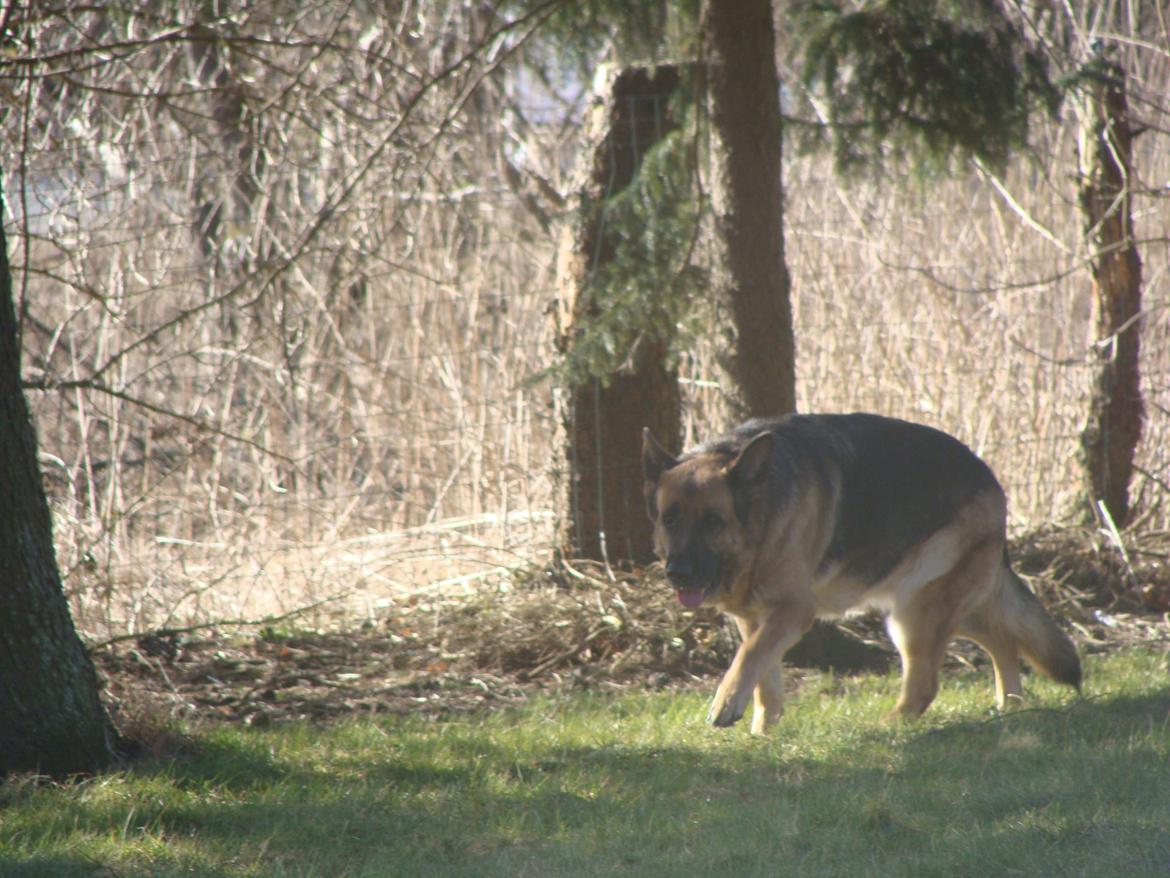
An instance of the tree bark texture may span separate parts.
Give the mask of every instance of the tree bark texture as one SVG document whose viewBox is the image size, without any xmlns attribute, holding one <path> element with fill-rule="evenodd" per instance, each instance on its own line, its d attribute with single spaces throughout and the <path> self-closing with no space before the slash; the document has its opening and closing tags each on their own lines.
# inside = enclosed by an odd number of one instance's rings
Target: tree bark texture
<svg viewBox="0 0 1170 878">
<path fill-rule="evenodd" d="M 1102 74 L 1090 84 L 1087 109 L 1088 123 L 1082 155 L 1082 179 L 1081 204 L 1091 245 L 1095 251 L 1092 266 L 1095 366 L 1088 418 L 1080 438 L 1089 500 L 1094 504 L 1101 501 L 1118 527 L 1126 524 L 1131 515 L 1129 491 L 1136 448 L 1141 437 L 1144 415 L 1139 369 L 1142 278 L 1132 219 L 1132 132 L 1129 123 L 1124 71 L 1115 65 L 1103 65 Z"/>
<path fill-rule="evenodd" d="M 736 343 L 727 361 L 745 416 L 770 416 L 795 411 L 795 348 L 790 295 L 791 283 L 785 260 L 783 228 L 782 131 L 779 82 L 775 64 L 775 38 L 770 0 L 707 0 L 704 10 L 704 31 L 707 42 L 710 110 L 716 144 L 713 154 L 712 192 L 717 225 L 725 246 L 728 281 L 725 296 L 731 307 Z"/>
<path fill-rule="evenodd" d="M 631 353 L 625 368 L 603 380 L 590 379 L 568 388 L 565 409 L 567 493 L 562 503 L 567 512 L 562 529 L 562 543 L 571 556 L 613 563 L 646 564 L 654 559 L 651 529 L 642 494 L 641 431 L 646 425 L 668 446 L 678 444 L 681 428 L 681 403 L 677 373 L 667 365 L 667 344 L 642 338 Z M 624 69 L 603 92 L 587 143 L 585 177 L 576 195 L 575 224 L 562 242 L 558 273 L 561 298 L 560 341 L 563 350 L 571 345 L 575 327 L 591 319 L 603 305 L 582 292 L 599 266 L 611 260 L 617 243 L 605 224 L 606 202 L 632 183 L 647 152 L 678 126 L 669 112 L 669 101 L 680 85 L 680 68 L 667 65 Z"/>
<path fill-rule="evenodd" d="M 38 469 L 36 440 L 20 381 L 18 327 L 4 234 L 0 227 L 0 496 L 4 497 L 0 517 L 0 777 L 12 771 L 32 772 L 57 777 L 90 772 L 107 764 L 112 757 L 112 731 L 99 696 L 96 671 L 73 626 L 57 568 L 51 530 L 50 512 Z"/>
<path fill-rule="evenodd" d="M 764 417 L 795 411 L 795 344 L 791 300 L 791 282 L 785 259 L 783 218 L 782 127 L 779 80 L 775 64 L 775 36 L 771 0 L 706 0 L 702 16 L 708 59 L 708 93 L 715 146 L 712 157 L 712 197 L 717 226 L 724 245 L 728 284 L 719 294 L 730 304 L 736 342 L 725 363 L 733 380 L 743 416 Z M 848 637 L 832 624 L 817 624 L 785 657 L 790 663 L 848 671 L 878 669 L 889 661 L 884 652 Z"/>
</svg>

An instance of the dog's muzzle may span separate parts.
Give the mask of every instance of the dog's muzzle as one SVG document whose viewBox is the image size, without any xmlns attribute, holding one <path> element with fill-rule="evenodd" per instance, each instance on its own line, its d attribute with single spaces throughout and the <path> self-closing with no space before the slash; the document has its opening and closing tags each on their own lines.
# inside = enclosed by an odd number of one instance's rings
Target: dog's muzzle
<svg viewBox="0 0 1170 878">
<path fill-rule="evenodd" d="M 682 605 L 691 609 L 700 607 L 706 598 L 708 588 L 697 582 L 693 565 L 687 560 L 683 558 L 670 558 L 666 566 L 666 576 L 669 583 L 676 591 L 677 598 Z"/>
</svg>

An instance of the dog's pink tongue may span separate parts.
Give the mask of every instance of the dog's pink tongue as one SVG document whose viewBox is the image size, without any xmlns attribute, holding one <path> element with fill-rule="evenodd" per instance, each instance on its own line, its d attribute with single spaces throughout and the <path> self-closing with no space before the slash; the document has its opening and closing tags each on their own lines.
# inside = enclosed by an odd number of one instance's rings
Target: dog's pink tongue
<svg viewBox="0 0 1170 878">
<path fill-rule="evenodd" d="M 679 602 L 686 607 L 691 608 L 697 608 L 702 605 L 704 597 L 702 589 L 679 589 L 677 592 Z"/>
</svg>

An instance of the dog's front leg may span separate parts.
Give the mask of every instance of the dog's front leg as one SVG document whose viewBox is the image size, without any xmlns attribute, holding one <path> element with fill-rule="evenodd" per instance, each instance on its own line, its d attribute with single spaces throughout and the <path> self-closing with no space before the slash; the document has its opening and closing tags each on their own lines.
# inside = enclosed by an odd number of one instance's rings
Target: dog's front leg
<svg viewBox="0 0 1170 878">
<path fill-rule="evenodd" d="M 812 625 L 814 615 L 811 609 L 800 605 L 787 605 L 770 608 L 763 617 L 740 624 L 745 636 L 730 667 L 721 680 L 707 717 L 708 722 L 717 727 L 730 727 L 743 716 L 754 690 L 761 680 Z"/>
</svg>

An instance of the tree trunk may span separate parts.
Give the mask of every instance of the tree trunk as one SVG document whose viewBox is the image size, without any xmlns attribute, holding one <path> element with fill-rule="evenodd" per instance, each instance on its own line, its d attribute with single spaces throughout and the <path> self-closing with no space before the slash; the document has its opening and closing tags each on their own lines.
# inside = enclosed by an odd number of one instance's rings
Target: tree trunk
<svg viewBox="0 0 1170 878">
<path fill-rule="evenodd" d="M 713 153 L 713 199 L 717 224 L 726 249 L 727 285 L 723 295 L 730 304 L 735 332 L 735 345 L 726 364 L 736 386 L 745 416 L 771 416 L 795 411 L 795 352 L 790 293 L 790 277 L 785 263 L 783 230 L 782 127 L 772 11 L 770 0 L 707 0 L 702 18 L 709 60 L 710 111 L 717 145 Z"/>
<path fill-rule="evenodd" d="M 677 373 L 665 367 L 663 345 L 644 345 L 633 370 L 613 377 L 608 387 L 597 380 L 574 388 L 572 396 L 571 464 L 575 474 L 570 491 L 571 541 L 575 556 L 610 563 L 644 565 L 654 560 L 651 526 L 642 492 L 641 429 L 646 426 L 675 445 L 680 431 L 680 401 Z"/>
<path fill-rule="evenodd" d="M 624 369 L 602 379 L 589 379 L 568 389 L 565 410 L 567 485 L 562 542 L 573 556 L 611 563 L 645 564 L 654 559 L 651 529 L 642 494 L 641 431 L 646 425 L 667 445 L 677 445 L 681 429 L 680 396 L 676 370 L 667 367 L 667 344 L 644 337 L 637 342 Z M 679 67 L 665 65 L 654 68 L 630 68 L 619 73 L 603 97 L 605 112 L 588 139 L 586 179 L 576 196 L 575 224 L 562 244 L 558 274 L 561 294 L 561 350 L 571 347 L 576 328 L 595 317 L 604 304 L 583 293 L 592 274 L 613 257 L 617 242 L 605 226 L 606 203 L 633 183 L 646 153 L 678 126 L 667 105 L 681 84 Z"/>
<path fill-rule="evenodd" d="M 1082 180 L 1081 203 L 1089 239 L 1096 253 L 1092 263 L 1096 371 L 1093 379 L 1089 415 L 1080 438 L 1090 503 L 1101 502 L 1119 528 L 1130 519 L 1129 487 L 1136 448 L 1141 436 L 1144 415 L 1139 370 L 1141 296 L 1141 264 L 1134 236 L 1131 207 L 1132 141 L 1123 70 L 1115 64 L 1102 64 L 1098 77 L 1089 84 L 1085 141 L 1082 151 Z"/>
<path fill-rule="evenodd" d="M 782 126 L 779 82 L 775 64 L 775 36 L 770 0 L 706 0 L 702 24 L 707 45 L 710 110 L 716 144 L 713 154 L 712 195 L 716 220 L 725 251 L 727 283 L 721 294 L 730 305 L 736 340 L 726 362 L 738 394 L 742 416 L 762 417 L 795 412 L 795 343 L 790 295 L 791 283 L 784 254 L 782 156 Z M 886 666 L 887 655 L 847 636 L 830 623 L 819 623 L 786 655 L 789 662 L 841 671 L 868 670 Z"/>
<path fill-rule="evenodd" d="M 5 239 L 0 227 L 0 495 L 4 500 L 0 521 L 0 776 L 20 770 L 58 777 L 100 769 L 112 759 L 112 731 L 100 700 L 96 671 L 73 626 L 55 560 L 50 515 L 37 464 L 36 440 L 20 381 L 18 332 Z"/>
</svg>

